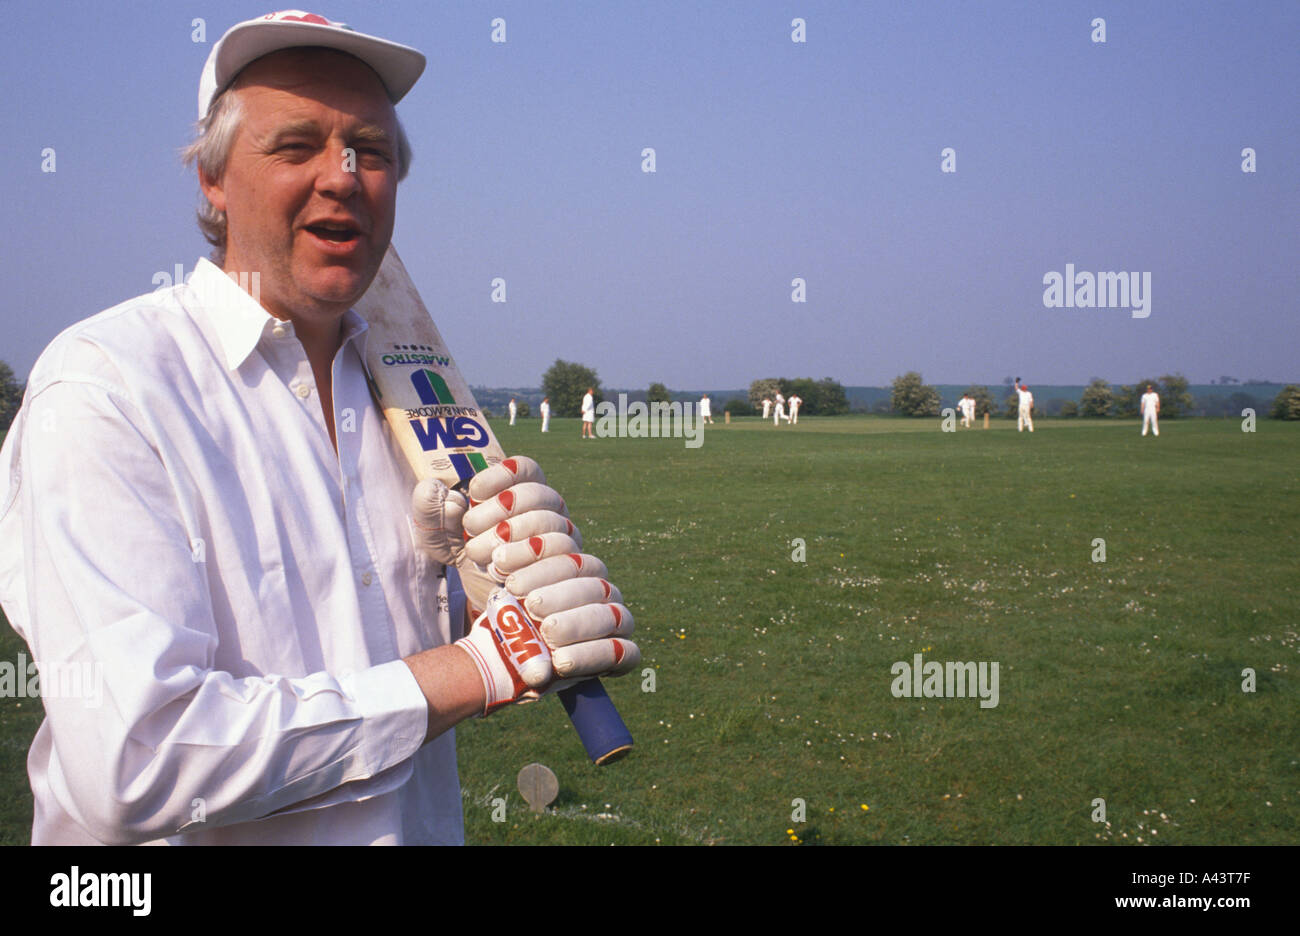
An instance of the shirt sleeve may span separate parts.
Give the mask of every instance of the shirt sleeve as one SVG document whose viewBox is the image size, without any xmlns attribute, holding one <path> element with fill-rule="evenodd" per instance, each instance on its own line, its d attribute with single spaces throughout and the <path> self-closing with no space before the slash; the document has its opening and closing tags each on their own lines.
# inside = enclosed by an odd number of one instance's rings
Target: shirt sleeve
<svg viewBox="0 0 1300 936">
<path fill-rule="evenodd" d="M 176 487 L 143 417 L 123 392 L 99 380 L 62 380 L 43 387 L 30 400 L 17 460 L 23 579 L 22 629 L 46 679 L 72 673 L 81 680 L 79 693 L 42 692 L 54 753 L 47 781 L 60 806 L 100 841 L 117 845 L 149 841 L 187 830 L 195 800 L 203 801 L 205 828 L 265 818 L 273 813 L 367 798 L 400 786 L 410 775 L 409 759 L 425 740 L 428 707 L 407 665 L 397 660 L 337 678 L 324 672 L 297 678 L 269 675 L 241 679 L 213 667 L 218 635 L 209 587 L 190 544 Z"/>
</svg>

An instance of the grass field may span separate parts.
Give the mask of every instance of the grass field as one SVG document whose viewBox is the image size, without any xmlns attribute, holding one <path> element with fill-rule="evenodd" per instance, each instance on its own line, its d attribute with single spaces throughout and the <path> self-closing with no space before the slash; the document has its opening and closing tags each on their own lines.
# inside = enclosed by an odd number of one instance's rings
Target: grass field
<svg viewBox="0 0 1300 936">
<path fill-rule="evenodd" d="M 1041 421 L 1032 437 L 997 419 L 991 429 L 942 433 L 936 420 L 841 417 L 778 429 L 754 419 L 709 429 L 703 447 L 689 451 L 680 440 L 580 439 L 577 421 L 557 419 L 544 437 L 536 419 L 500 429 L 506 450 L 535 456 L 568 500 L 590 551 L 605 560 L 632 609 L 654 692 L 638 674 L 608 684 L 638 743 L 630 758 L 602 769 L 589 765 L 556 700 L 510 710 L 460 729 L 459 746 L 468 840 L 473 843 L 856 844 L 870 843 L 1247 844 L 1300 842 L 1300 655 L 1296 563 L 1300 517 L 1300 426 L 1266 421 L 1246 435 L 1237 421 L 1166 421 L 1160 439 L 1140 438 L 1136 422 Z M 974 699 L 894 698 L 890 668 L 921 651 L 927 661 L 998 661 L 1000 704 L 986 710 Z M 22 762 L 40 713 L 7 699 L 0 706 L 0 842 L 27 841 L 32 807 Z M 520 766 L 543 761 L 559 774 L 561 795 L 548 814 L 531 815 L 514 786 Z M 5 627 L 0 659 L 13 659 L 22 646 Z M 1091 821 L 1097 797 L 1105 799 L 1108 824 Z M 1245 668 L 1256 671 L 1257 692 L 1241 691 Z M 1092 562 L 1094 538 L 1105 539 L 1106 562 Z M 492 821 L 497 797 L 506 799 L 506 822 Z M 796 798 L 806 803 L 806 822 L 791 821 Z M 792 561 L 796 538 L 806 543 L 806 562 Z"/>
</svg>

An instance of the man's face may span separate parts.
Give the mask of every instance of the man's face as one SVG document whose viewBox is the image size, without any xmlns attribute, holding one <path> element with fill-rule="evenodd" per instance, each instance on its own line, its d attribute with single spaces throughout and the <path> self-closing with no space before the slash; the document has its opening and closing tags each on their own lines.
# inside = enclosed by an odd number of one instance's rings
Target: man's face
<svg viewBox="0 0 1300 936">
<path fill-rule="evenodd" d="M 358 300 L 377 272 L 392 235 L 398 170 L 396 114 L 377 75 L 360 60 L 342 53 L 316 49 L 288 49 L 263 57 L 246 68 L 233 86 L 240 97 L 244 115 L 221 180 L 200 180 L 208 199 L 227 214 L 228 228 L 225 270 L 260 274 L 262 304 L 273 314 L 308 324 L 328 324 Z"/>
</svg>

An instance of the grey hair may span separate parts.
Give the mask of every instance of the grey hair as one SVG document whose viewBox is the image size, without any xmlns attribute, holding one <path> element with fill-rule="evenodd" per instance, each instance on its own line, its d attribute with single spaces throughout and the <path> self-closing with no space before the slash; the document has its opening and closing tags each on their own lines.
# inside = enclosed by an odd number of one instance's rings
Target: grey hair
<svg viewBox="0 0 1300 936">
<path fill-rule="evenodd" d="M 196 138 L 180 152 L 185 165 L 195 165 L 200 174 L 210 179 L 220 179 L 224 172 L 244 115 L 241 101 L 232 88 L 227 88 L 212 101 L 206 116 L 195 124 Z M 198 225 L 204 237 L 214 247 L 210 259 L 219 266 L 224 263 L 227 237 L 227 219 L 224 211 L 217 210 L 200 191 L 200 203 L 196 212 Z M 408 174 L 413 155 L 409 140 L 400 119 L 395 114 L 397 133 L 398 182 Z"/>
</svg>

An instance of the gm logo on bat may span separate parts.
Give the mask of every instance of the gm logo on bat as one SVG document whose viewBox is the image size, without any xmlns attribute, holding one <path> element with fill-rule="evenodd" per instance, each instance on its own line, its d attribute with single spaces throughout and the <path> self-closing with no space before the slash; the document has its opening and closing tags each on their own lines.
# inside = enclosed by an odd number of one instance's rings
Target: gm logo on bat
<svg viewBox="0 0 1300 936">
<path fill-rule="evenodd" d="M 433 417 L 426 419 L 411 419 L 409 423 L 423 451 L 434 451 L 444 448 L 456 448 L 466 446 L 482 448 L 489 444 L 489 438 L 486 430 L 482 424 L 467 415 L 456 417 Z"/>
</svg>

